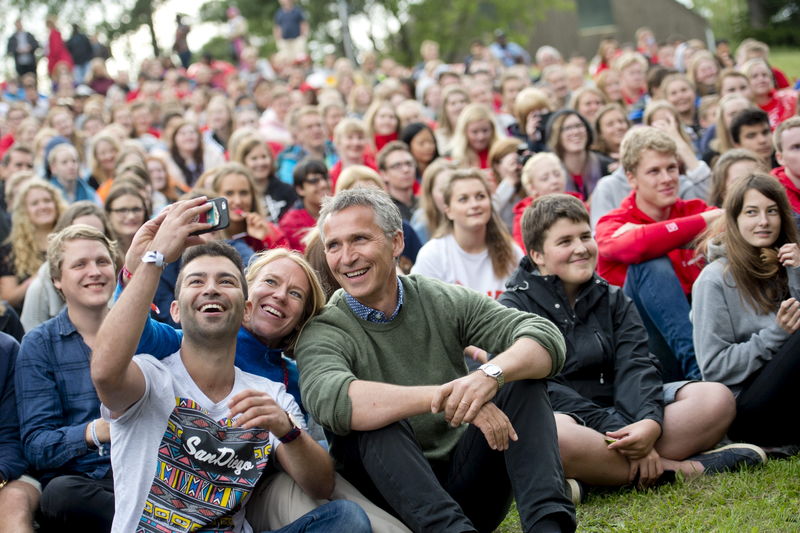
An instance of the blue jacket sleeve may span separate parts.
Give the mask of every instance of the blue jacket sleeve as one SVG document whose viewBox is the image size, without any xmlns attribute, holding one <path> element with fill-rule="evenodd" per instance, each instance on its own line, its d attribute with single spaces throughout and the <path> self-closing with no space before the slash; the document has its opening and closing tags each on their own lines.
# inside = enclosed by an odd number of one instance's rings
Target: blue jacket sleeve
<svg viewBox="0 0 800 533">
<path fill-rule="evenodd" d="M 152 355 L 158 359 L 162 359 L 174 353 L 180 348 L 182 337 L 182 332 L 167 324 L 159 322 L 151 317 L 149 317 L 145 324 L 136 352 L 137 354 L 144 353 Z"/>
<path fill-rule="evenodd" d="M 27 463 L 24 457 L 20 439 L 18 418 L 17 414 L 14 383 L 14 369 L 19 347 L 18 343 L 10 336 L 4 333 L 0 333 L 0 476 L 4 480 L 14 480 L 24 473 L 27 468 Z"/>
</svg>

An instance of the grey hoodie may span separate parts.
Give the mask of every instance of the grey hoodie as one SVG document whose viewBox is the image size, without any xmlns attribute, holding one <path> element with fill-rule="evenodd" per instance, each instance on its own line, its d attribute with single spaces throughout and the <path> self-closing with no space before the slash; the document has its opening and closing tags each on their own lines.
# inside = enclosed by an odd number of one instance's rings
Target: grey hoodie
<svg viewBox="0 0 800 533">
<path fill-rule="evenodd" d="M 610 211 L 619 207 L 623 199 L 630 195 L 631 189 L 624 170 L 621 165 L 611 174 L 606 176 L 599 180 L 591 196 L 590 220 L 592 228 L 595 228 L 598 220 Z M 707 201 L 711 180 L 711 170 L 705 162 L 701 161 L 697 167 L 680 176 L 679 187 L 679 197 L 683 199 L 700 199 Z"/>
<path fill-rule="evenodd" d="M 720 382 L 730 387 L 736 395 L 740 392 L 744 381 L 768 362 L 782 346 L 790 335 L 776 323 L 776 313 L 758 314 L 752 306 L 744 301 L 736 286 L 732 276 L 727 270 L 728 261 L 723 246 L 711 244 L 708 251 L 709 258 L 718 257 L 704 268 L 693 286 L 692 294 L 693 300 L 692 310 L 693 336 L 696 358 L 704 379 Z M 796 298 L 800 295 L 800 268 L 787 268 L 790 295 Z"/>
</svg>

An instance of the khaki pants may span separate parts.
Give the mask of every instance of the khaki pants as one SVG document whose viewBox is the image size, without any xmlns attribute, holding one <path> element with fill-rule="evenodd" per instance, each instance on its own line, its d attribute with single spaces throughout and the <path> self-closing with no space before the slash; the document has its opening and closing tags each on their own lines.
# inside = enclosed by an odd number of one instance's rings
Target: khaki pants
<svg viewBox="0 0 800 533">
<path fill-rule="evenodd" d="M 301 56 L 306 55 L 306 38 L 302 36 L 292 39 L 287 39 L 289 40 L 279 39 L 277 43 L 279 53 L 283 54 L 292 62 Z"/>
<path fill-rule="evenodd" d="M 280 472 L 259 484 L 245 507 L 247 519 L 255 532 L 277 529 L 294 521 L 306 513 L 327 502 L 327 500 L 313 500 L 286 473 Z M 400 521 L 368 500 L 351 484 L 338 474 L 336 474 L 334 490 L 331 499 L 343 499 L 358 503 L 369 517 L 374 533 L 410 533 L 409 529 Z"/>
</svg>

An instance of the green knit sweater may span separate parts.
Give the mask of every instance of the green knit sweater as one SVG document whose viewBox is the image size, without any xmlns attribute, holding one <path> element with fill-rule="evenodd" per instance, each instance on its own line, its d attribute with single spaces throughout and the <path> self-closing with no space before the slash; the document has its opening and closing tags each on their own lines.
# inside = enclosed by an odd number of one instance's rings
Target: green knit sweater
<svg viewBox="0 0 800 533">
<path fill-rule="evenodd" d="M 344 435 L 350 431 L 352 407 L 348 392 L 350 382 L 357 379 L 408 386 L 439 385 L 466 375 L 463 348 L 473 344 L 492 353 L 502 352 L 519 338 L 529 337 L 541 344 L 552 356 L 552 375 L 558 374 L 564 364 L 565 344 L 559 330 L 547 320 L 538 316 L 505 307 L 486 296 L 467 288 L 448 284 L 418 275 L 401 277 L 405 292 L 404 304 L 393 321 L 385 324 L 370 323 L 355 316 L 347 304 L 341 290 L 334 294 L 322 313 L 307 324 L 297 343 L 296 356 L 300 372 L 300 384 L 303 403 L 317 421 L 337 434 Z M 409 420 L 428 459 L 444 459 L 455 445 L 464 428 L 451 428 L 441 414 L 420 414 Z"/>
</svg>

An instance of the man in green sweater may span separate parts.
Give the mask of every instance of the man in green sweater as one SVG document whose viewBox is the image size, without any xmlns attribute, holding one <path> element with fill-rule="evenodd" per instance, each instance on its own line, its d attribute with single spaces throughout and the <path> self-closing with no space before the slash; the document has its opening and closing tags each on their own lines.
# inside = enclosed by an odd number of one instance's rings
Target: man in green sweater
<svg viewBox="0 0 800 533">
<path fill-rule="evenodd" d="M 305 327 L 296 349 L 304 405 L 332 434 L 332 454 L 343 465 L 345 476 L 376 502 L 393 511 L 414 531 L 493 531 L 503 519 L 514 496 L 524 531 L 574 531 L 575 511 L 565 492 L 554 421 L 543 379 L 558 373 L 563 365 L 565 348 L 562 336 L 548 320 L 506 308 L 478 292 L 419 276 L 398 277 L 394 266 L 403 249 L 402 217 L 389 196 L 381 191 L 357 188 L 337 194 L 324 203 L 318 222 L 328 266 L 343 289 L 335 293 L 322 313 Z M 485 361 L 479 370 L 468 374 L 464 353 Z"/>
</svg>

